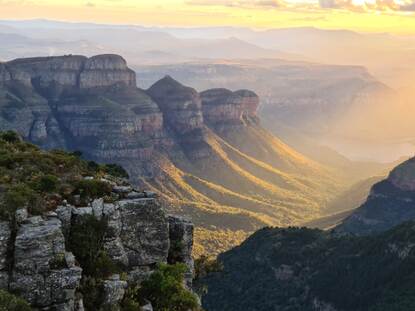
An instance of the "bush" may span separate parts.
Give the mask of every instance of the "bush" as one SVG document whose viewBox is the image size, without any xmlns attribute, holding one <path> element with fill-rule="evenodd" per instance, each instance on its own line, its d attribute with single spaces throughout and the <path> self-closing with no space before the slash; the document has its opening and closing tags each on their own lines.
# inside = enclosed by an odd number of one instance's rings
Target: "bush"
<svg viewBox="0 0 415 311">
<path fill-rule="evenodd" d="M 49 265 L 51 269 L 63 269 L 67 268 L 67 265 L 64 253 L 58 253 L 60 254 L 56 254 L 49 262 Z"/>
<path fill-rule="evenodd" d="M 16 132 L 12 131 L 5 131 L 7 132 L 2 132 L 0 135 L 0 139 L 1 139 L 10 143 L 16 143 L 21 141 L 21 139 L 19 135 Z"/>
<path fill-rule="evenodd" d="M 52 175 L 44 175 L 46 176 L 42 176 L 39 182 L 39 190 L 45 192 L 52 192 L 56 191 L 58 186 L 59 180 L 56 176 Z"/>
<path fill-rule="evenodd" d="M 85 310 L 100 310 L 100 307 L 104 299 L 103 294 L 104 294 L 103 289 L 103 282 L 101 279 L 97 279 L 93 277 L 83 276 L 80 287 L 80 291 L 82 294 Z"/>
<path fill-rule="evenodd" d="M 104 219 L 99 220 L 92 215 L 83 215 L 71 228 L 68 244 L 69 246 L 69 250 L 72 251 L 83 269 L 85 275 L 96 277 L 105 277 L 119 271 L 114 264 L 108 257 L 103 249 L 105 234 L 108 228 L 107 221 Z"/>
<path fill-rule="evenodd" d="M 96 180 L 82 180 L 75 182 L 75 194 L 80 194 L 82 199 L 91 198 L 96 198 L 105 196 L 110 194 L 112 190 L 112 189 L 111 185 L 105 182 L 100 181 Z"/>
<path fill-rule="evenodd" d="M 105 173 L 111 175 L 115 177 L 124 178 L 128 179 L 129 177 L 129 175 L 125 169 L 121 166 L 117 164 L 107 164 L 102 166 L 104 167 L 102 168 Z"/>
<path fill-rule="evenodd" d="M 31 310 L 30 306 L 26 301 L 21 298 L 15 296 L 6 291 L 2 290 L 0 290 L 0 311 L 29 311 Z"/>
<path fill-rule="evenodd" d="M 179 311 L 200 310 L 196 296 L 184 287 L 184 275 L 188 268 L 183 264 L 168 265 L 166 264 L 159 264 L 155 272 L 151 274 L 150 278 L 142 283 L 142 287 L 139 290 L 138 295 L 141 301 L 147 300 L 151 302 L 155 311 Z"/>
<path fill-rule="evenodd" d="M 29 209 L 33 207 L 38 207 L 40 199 L 39 195 L 33 190 L 25 184 L 18 184 L 12 186 L 6 190 L 3 201 L 3 205 L 0 211 L 0 218 L 5 220 L 9 220 L 13 218 L 16 210 L 20 208 L 28 207 Z"/>
</svg>

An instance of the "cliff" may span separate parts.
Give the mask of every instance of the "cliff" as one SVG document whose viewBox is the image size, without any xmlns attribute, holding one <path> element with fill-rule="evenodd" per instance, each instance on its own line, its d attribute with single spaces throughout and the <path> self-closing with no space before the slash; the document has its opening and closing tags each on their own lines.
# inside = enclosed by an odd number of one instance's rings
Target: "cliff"
<svg viewBox="0 0 415 311">
<path fill-rule="evenodd" d="M 185 265 L 184 280 L 188 290 L 192 287 L 193 269 L 192 249 L 193 243 L 193 224 L 182 217 L 167 214 L 165 207 L 158 201 L 154 193 L 140 191 L 129 184 L 122 178 L 104 173 L 109 167 L 85 162 L 73 155 L 62 152 L 45 152 L 23 142 L 11 134 L 0 133 L 0 153 L 12 161 L 0 163 L 0 170 L 11 178 L 0 182 L 0 289 L 16 293 L 38 310 L 85 310 L 99 310 L 106 308 L 117 311 L 129 301 L 135 299 L 129 293 L 148 279 L 160 264 L 176 264 L 181 263 Z M 34 177 L 28 173 L 33 170 L 38 175 Z"/>
<path fill-rule="evenodd" d="M 415 200 L 415 190 L 414 186 L 415 182 L 415 158 L 412 158 L 399 165 L 391 171 L 388 177 L 373 186 L 366 201 L 347 218 L 335 229 L 338 231 L 362 235 L 385 231 L 403 222 L 415 219 L 415 210 L 413 204 Z"/>
<path fill-rule="evenodd" d="M 203 113 L 205 119 L 207 123 L 215 128 L 218 128 L 235 125 L 241 125 L 244 119 L 249 118 L 255 118 L 259 103 L 259 97 L 254 92 L 247 90 L 240 90 L 235 92 L 225 89 L 213 89 L 202 92 L 200 95 L 202 99 Z"/>
<path fill-rule="evenodd" d="M 233 91 L 222 89 L 207 90 L 201 94 L 168 76 L 157 82 L 146 91 L 135 87 L 135 75 L 127 66 L 123 58 L 115 55 L 100 55 L 95 57 L 71 56 L 22 59 L 0 64 L 0 130 L 12 129 L 17 131 L 27 140 L 46 149 L 80 150 L 85 158 L 105 163 L 121 164 L 128 172 L 134 185 L 157 192 L 170 210 L 192 218 L 196 226 L 197 253 L 218 252 L 240 242 L 248 233 L 267 225 L 285 225 L 297 223 L 318 216 L 320 208 L 339 190 L 339 181 L 323 167 L 293 150 L 261 127 L 260 121 L 255 115 L 260 101 L 256 94 L 247 90 Z"/>
</svg>

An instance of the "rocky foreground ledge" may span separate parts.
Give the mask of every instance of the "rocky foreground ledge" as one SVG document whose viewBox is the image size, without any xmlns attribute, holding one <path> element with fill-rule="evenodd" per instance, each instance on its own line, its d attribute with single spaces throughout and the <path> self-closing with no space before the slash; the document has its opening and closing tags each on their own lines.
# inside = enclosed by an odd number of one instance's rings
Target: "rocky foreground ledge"
<svg viewBox="0 0 415 311">
<path fill-rule="evenodd" d="M 105 203 L 103 198 L 96 199 L 86 206 L 78 207 L 65 202 L 56 209 L 42 216 L 31 216 L 26 209 L 20 209 L 16 211 L 14 224 L 4 221 L 0 223 L 0 287 L 17 293 L 34 307 L 43 310 L 84 310 L 83 298 L 78 293 L 83 271 L 73 253 L 68 251 L 67 242 L 73 228 L 86 215 L 92 215 L 98 220 L 105 218 L 108 224 L 105 234 L 104 247 L 111 260 L 123 267 L 124 275 L 113 274 L 104 281 L 104 305 L 117 311 L 128 287 L 137 285 L 146 280 L 159 263 L 181 262 L 187 265 L 186 286 L 191 287 L 193 271 L 193 261 L 191 256 L 193 241 L 193 224 L 186 219 L 166 214 L 153 193 L 136 191 L 132 187 L 113 183 L 112 195 L 119 198 L 111 203 Z M 152 310 L 151 305 L 143 306 L 143 310 Z"/>
</svg>

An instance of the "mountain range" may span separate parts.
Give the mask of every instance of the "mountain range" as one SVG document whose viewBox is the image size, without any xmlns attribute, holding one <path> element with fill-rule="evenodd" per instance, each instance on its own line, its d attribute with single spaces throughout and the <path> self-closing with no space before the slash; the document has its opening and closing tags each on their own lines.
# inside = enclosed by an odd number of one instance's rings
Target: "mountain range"
<svg viewBox="0 0 415 311">
<path fill-rule="evenodd" d="M 121 56 L 107 54 L 90 57 L 72 55 L 53 57 L 18 59 L 0 64 L 0 130 L 16 129 L 24 138 L 46 149 L 80 150 L 87 159 L 108 163 L 118 163 L 128 171 L 132 181 L 143 188 L 157 191 L 175 212 L 191 216 L 196 226 L 196 252 L 217 252 L 240 242 L 248 233 L 267 225 L 285 225 L 295 224 L 319 216 L 323 207 L 345 186 L 342 179 L 332 170 L 298 153 L 263 128 L 256 114 L 260 99 L 254 92 L 247 90 L 232 91 L 225 89 L 213 89 L 198 93 L 195 89 L 183 85 L 169 76 L 164 77 L 145 91 L 136 87 L 136 76 Z"/>
<path fill-rule="evenodd" d="M 414 260 L 415 214 L 413 205 L 415 176 L 414 157 L 393 169 L 387 178 L 374 185 L 366 201 L 335 227 L 325 231 L 303 228 L 265 228 L 256 232 L 239 246 L 219 256 L 219 261 L 222 268 L 200 279 L 199 287 L 208 286 L 202 299 L 204 307 L 209 311 L 226 310 L 356 310 L 412 310 L 414 305 Z"/>
<path fill-rule="evenodd" d="M 264 126 L 297 150 L 318 161 L 345 161 L 337 157 L 336 152 L 356 162 L 391 162 L 401 157 L 410 155 L 414 140 L 412 136 L 413 126 L 411 119 L 396 116 L 403 110 L 411 110 L 411 97 L 403 99 L 400 93 L 409 93 L 407 88 L 415 71 L 412 67 L 413 59 L 413 38 L 381 34 L 369 34 L 340 30 L 327 30 L 312 28 L 298 28 L 259 30 L 243 28 L 189 28 L 145 27 L 133 25 L 113 25 L 82 23 L 71 23 L 43 20 L 9 21 L 2 20 L 0 24 L 0 35 L 3 47 L 0 53 L 0 59 L 5 60 L 42 55 L 82 54 L 88 56 L 105 53 L 123 54 L 133 69 L 140 73 L 139 87 L 147 88 L 167 74 L 175 79 L 200 91 L 208 89 L 225 87 L 234 90 L 248 87 L 262 98 L 259 113 Z M 361 176 L 354 176 L 356 180 L 372 176 L 377 171 Z M 331 44 L 334 37 L 342 44 Z"/>
</svg>

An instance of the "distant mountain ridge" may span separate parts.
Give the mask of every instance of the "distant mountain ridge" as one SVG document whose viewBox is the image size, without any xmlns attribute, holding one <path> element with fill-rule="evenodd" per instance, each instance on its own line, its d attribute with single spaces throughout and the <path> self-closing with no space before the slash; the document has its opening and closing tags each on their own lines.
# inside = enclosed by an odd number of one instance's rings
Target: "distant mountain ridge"
<svg viewBox="0 0 415 311">
<path fill-rule="evenodd" d="M 256 232 L 240 245 L 229 251 L 219 255 L 218 259 L 224 270 L 209 274 L 200 280 L 199 287 L 208 288 L 202 298 L 203 306 L 208 310 L 239 310 L 260 311 L 264 310 L 357 311 L 383 311 L 390 310 L 409 311 L 415 308 L 414 292 L 415 234 L 415 158 L 411 158 L 393 169 L 388 177 L 373 186 L 365 203 L 352 212 L 348 211 L 321 219 L 310 226 L 327 226 L 325 231 L 303 228 L 265 228 Z M 341 222 L 333 228 L 332 224 Z M 342 216 L 347 218 L 341 223 Z"/>
<path fill-rule="evenodd" d="M 415 158 L 412 158 L 399 165 L 391 171 L 387 178 L 377 183 L 372 187 L 369 195 L 366 201 L 339 225 L 336 229 L 336 231 L 351 233 L 359 235 L 366 235 L 381 232 L 389 229 L 403 222 L 415 219 L 415 209 L 414 205 L 415 197 Z"/>
<path fill-rule="evenodd" d="M 259 97 L 252 91 L 242 90 L 234 92 L 223 89 L 214 89 L 199 94 L 195 89 L 184 86 L 167 75 L 145 91 L 136 87 L 136 76 L 121 56 L 107 54 L 90 57 L 72 55 L 57 57 L 20 59 L 0 64 L 0 129 L 15 129 L 28 140 L 47 149 L 58 148 L 81 151 L 86 158 L 102 162 L 119 163 L 128 170 L 133 182 L 156 191 L 180 213 L 192 216 L 196 226 L 196 252 L 210 251 L 215 252 L 240 242 L 246 234 L 266 225 L 287 225 L 297 223 L 318 216 L 322 207 L 338 192 L 343 185 L 329 170 L 296 152 L 263 129 L 256 114 L 259 103 Z"/>
</svg>

